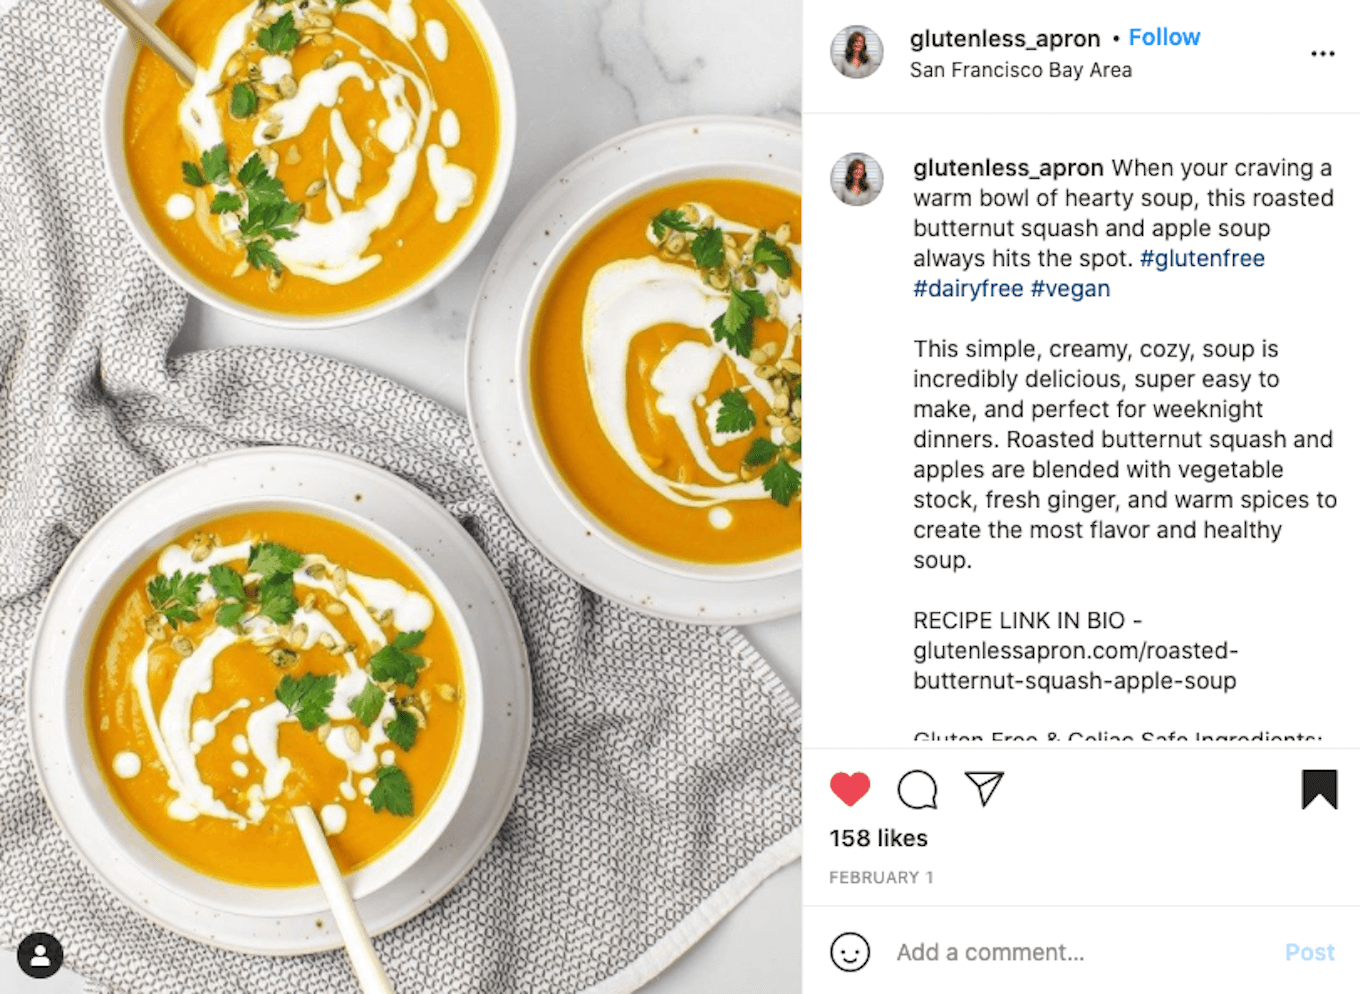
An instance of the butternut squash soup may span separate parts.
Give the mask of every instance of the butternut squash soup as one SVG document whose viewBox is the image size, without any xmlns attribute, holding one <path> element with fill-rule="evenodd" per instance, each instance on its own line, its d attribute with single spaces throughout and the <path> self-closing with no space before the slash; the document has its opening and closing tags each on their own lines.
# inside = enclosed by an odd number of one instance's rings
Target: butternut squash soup
<svg viewBox="0 0 1360 994">
<path fill-rule="evenodd" d="M 801 539 L 801 388 L 800 197 L 786 190 L 746 180 L 713 179 L 674 185 L 648 193 L 606 217 L 564 256 L 541 301 L 529 345 L 530 392 L 541 439 L 560 476 L 594 517 L 625 540 L 662 556 L 708 564 L 751 563 L 797 550 Z"/>
<path fill-rule="evenodd" d="M 282 887 L 316 883 L 289 809 L 304 803 L 316 809 L 342 870 L 369 863 L 399 840 L 437 793 L 457 752 L 464 716 L 462 671 L 450 627 L 407 563 L 371 538 L 334 520 L 297 512 L 271 511 L 224 517 L 178 539 L 140 566 L 121 588 L 98 629 L 88 673 L 88 706 L 94 750 L 110 788 L 131 820 L 161 849 L 196 870 L 237 884 Z"/>
<path fill-rule="evenodd" d="M 157 236 L 179 261 L 209 286 L 248 305 L 300 316 L 351 311 L 390 298 L 415 283 L 441 263 L 468 232 L 497 163 L 499 111 L 491 64 L 471 26 L 449 0 L 173 0 L 157 22 L 201 68 L 191 88 L 147 49 L 139 53 L 133 70 L 125 117 L 125 154 L 138 203 Z"/>
</svg>

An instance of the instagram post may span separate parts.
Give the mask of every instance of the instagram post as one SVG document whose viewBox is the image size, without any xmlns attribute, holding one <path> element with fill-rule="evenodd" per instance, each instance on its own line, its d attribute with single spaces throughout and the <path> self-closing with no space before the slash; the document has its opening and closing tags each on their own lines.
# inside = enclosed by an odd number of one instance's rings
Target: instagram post
<svg viewBox="0 0 1360 994">
<path fill-rule="evenodd" d="M 502 994 L 1276 991 L 1360 990 L 1356 618 L 1355 226 L 1360 220 L 1360 11 L 1334 0 L 1268 12 L 1198 0 L 1154 9 L 1059 0 L 977 4 L 466 0 L 0 0 L 0 572 L 0 994 Z M 811 369 L 812 466 L 803 466 L 803 367 Z"/>
<path fill-rule="evenodd" d="M 5 83 L 0 100 L 0 253 L 11 275 L 0 294 L 0 627 L 4 633 L 0 845 L 0 992 L 116 993 L 797 990 L 801 984 L 801 12 L 783 6 L 490 0 L 91 0 L 68 7 L 4 0 L 0 14 Z"/>
</svg>

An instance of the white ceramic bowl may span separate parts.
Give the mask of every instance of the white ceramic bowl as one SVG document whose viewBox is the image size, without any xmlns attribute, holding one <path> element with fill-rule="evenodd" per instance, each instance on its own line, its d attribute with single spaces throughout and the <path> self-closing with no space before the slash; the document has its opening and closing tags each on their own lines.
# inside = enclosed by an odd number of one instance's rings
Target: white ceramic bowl
<svg viewBox="0 0 1360 994">
<path fill-rule="evenodd" d="M 90 597 L 61 658 L 44 662 L 64 670 L 65 700 L 33 701 L 33 707 L 56 710 L 60 749 L 68 755 L 77 774 L 75 802 L 83 817 L 103 824 L 104 845 L 113 847 L 114 852 L 86 853 L 87 859 L 133 862 L 151 879 L 203 906 L 230 914 L 269 918 L 325 912 L 329 907 L 320 887 L 260 888 L 230 883 L 194 870 L 161 850 L 136 827 L 113 796 L 92 746 L 88 711 L 87 674 L 93 642 L 108 606 L 125 580 L 144 561 L 178 535 L 216 518 L 254 510 L 295 510 L 335 520 L 361 531 L 401 557 L 414 571 L 449 624 L 460 655 L 465 695 L 465 721 L 453 765 L 421 815 L 387 853 L 347 875 L 355 899 L 371 894 L 398 877 L 424 855 L 447 828 L 469 788 L 481 742 L 485 708 L 480 664 L 468 626 L 453 597 L 431 568 L 410 547 L 373 522 L 324 503 L 293 498 L 264 497 L 245 500 L 205 502 L 173 520 L 149 521 L 147 531 L 123 558 L 103 564 L 102 578 L 90 587 Z M 249 859 L 249 844 L 242 846 L 242 859 Z"/>
<path fill-rule="evenodd" d="M 801 549 L 781 556 L 740 564 L 705 564 L 662 555 L 621 535 L 582 503 L 562 475 L 542 439 L 533 405 L 530 365 L 531 342 L 541 303 L 561 263 L 601 221 L 623 206 L 659 188 L 697 180 L 718 178 L 746 180 L 786 189 L 800 196 L 801 180 L 798 173 L 775 166 L 736 162 L 724 165 L 710 163 L 655 172 L 596 205 L 574 224 L 542 266 L 522 313 L 516 353 L 518 400 L 528 435 L 530 449 L 556 495 L 588 529 L 592 529 L 610 545 L 636 561 L 679 577 L 711 581 L 751 581 L 796 574 L 801 568 Z"/>
<path fill-rule="evenodd" d="M 130 181 L 124 141 L 124 120 L 130 78 L 140 44 L 124 31 L 114 49 L 105 79 L 101 113 L 102 145 L 105 171 L 122 213 L 140 243 L 165 272 L 195 298 L 237 317 L 276 327 L 299 330 L 342 327 L 382 315 L 420 297 L 453 272 L 468 257 L 491 222 L 501 200 L 511 172 L 517 127 L 515 93 L 508 56 L 491 18 L 479 0 L 451 0 L 463 14 L 479 38 L 490 64 L 499 103 L 500 128 L 496 166 L 471 227 L 443 261 L 413 284 L 387 298 L 364 307 L 331 314 L 293 315 L 255 307 L 234 299 L 206 284 L 174 256 L 148 223 Z M 172 0 L 149 0 L 136 6 L 154 22 Z"/>
</svg>

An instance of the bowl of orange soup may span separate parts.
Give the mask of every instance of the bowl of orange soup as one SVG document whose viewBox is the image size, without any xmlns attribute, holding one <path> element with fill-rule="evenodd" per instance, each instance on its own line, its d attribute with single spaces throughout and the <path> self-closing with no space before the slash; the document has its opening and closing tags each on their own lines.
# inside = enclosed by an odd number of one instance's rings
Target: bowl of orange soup
<svg viewBox="0 0 1360 994">
<path fill-rule="evenodd" d="M 114 566 L 74 645 L 89 648 L 84 672 L 85 745 L 73 744 L 76 758 L 99 772 L 85 780 L 88 806 L 112 831 L 119 858 L 133 861 L 159 882 L 215 910 L 266 917 L 323 911 L 326 905 L 289 810 L 296 805 L 312 806 L 356 898 L 372 893 L 407 870 L 426 853 L 450 823 L 471 783 L 484 721 L 480 669 L 468 629 L 450 593 L 415 552 L 374 523 L 318 502 L 278 499 L 234 502 L 164 526 L 131 560 Z"/>
<path fill-rule="evenodd" d="M 106 80 L 102 121 L 106 168 L 121 209 L 144 246 L 169 275 L 201 300 L 243 318 L 293 328 L 336 326 L 381 314 L 427 291 L 465 259 L 489 223 L 508 179 L 515 135 L 515 101 L 508 60 L 488 13 L 475 0 L 152 0 L 142 7 L 199 67 L 192 85 L 126 35 L 115 49 Z"/>
<path fill-rule="evenodd" d="M 800 568 L 802 475 L 801 260 L 801 202 L 797 175 L 774 167 L 736 165 L 721 171 L 709 166 L 670 170 L 624 190 L 587 214 L 559 245 L 535 283 L 519 334 L 520 399 L 534 452 L 559 498 L 591 529 L 629 556 L 668 572 L 708 579 L 748 580 L 791 573 Z"/>
</svg>

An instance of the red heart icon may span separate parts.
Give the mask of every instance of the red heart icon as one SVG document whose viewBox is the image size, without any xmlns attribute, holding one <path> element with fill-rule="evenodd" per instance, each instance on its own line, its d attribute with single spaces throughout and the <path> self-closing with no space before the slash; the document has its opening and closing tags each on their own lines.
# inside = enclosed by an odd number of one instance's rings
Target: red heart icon
<svg viewBox="0 0 1360 994">
<path fill-rule="evenodd" d="M 850 775 L 840 771 L 832 777 L 830 783 L 831 790 L 848 806 L 852 806 L 859 800 L 866 795 L 870 788 L 870 781 L 868 776 L 860 771 Z"/>
</svg>

